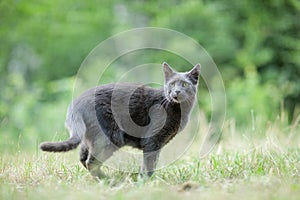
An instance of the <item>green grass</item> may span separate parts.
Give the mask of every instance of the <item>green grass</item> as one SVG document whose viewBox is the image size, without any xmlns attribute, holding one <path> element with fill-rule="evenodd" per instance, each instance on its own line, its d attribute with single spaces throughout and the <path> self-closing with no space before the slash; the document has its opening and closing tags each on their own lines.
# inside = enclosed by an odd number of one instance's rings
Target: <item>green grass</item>
<svg viewBox="0 0 300 200">
<path fill-rule="evenodd" d="M 115 200 L 124 199 L 208 199 L 216 200 L 223 199 L 300 199 L 300 132 L 299 119 L 291 126 L 285 124 L 279 120 L 275 123 L 270 123 L 264 128 L 246 129 L 245 133 L 236 130 L 234 121 L 227 121 L 224 127 L 222 139 L 213 152 L 203 159 L 199 158 L 199 146 L 193 147 L 181 158 L 164 168 L 155 172 L 151 178 L 142 178 L 136 173 L 118 171 L 108 167 L 103 167 L 107 177 L 99 181 L 95 180 L 81 165 L 78 159 L 78 150 L 60 154 L 46 153 L 39 151 L 17 149 L 17 153 L 4 153 L 4 150 L 0 155 L 0 199 L 102 199 L 111 199 Z M 200 132 L 205 132 L 209 124 L 202 123 Z M 128 171 L 138 166 L 129 165 Z"/>
<path fill-rule="evenodd" d="M 258 149 L 245 153 L 240 153 L 232 151 L 223 151 L 220 153 L 214 152 L 209 156 L 201 160 L 194 156 L 186 157 L 163 169 L 156 172 L 153 177 L 146 179 L 141 178 L 136 174 L 122 172 L 105 168 L 108 177 L 99 182 L 93 179 L 89 174 L 75 159 L 77 157 L 76 152 L 65 154 L 49 154 L 43 153 L 39 155 L 22 154 L 10 155 L 2 155 L 0 165 L 1 169 L 0 180 L 0 199 L 52 199 L 56 198 L 71 199 L 93 198 L 102 199 L 180 199 L 184 198 L 189 199 L 240 199 L 298 199 L 300 195 L 300 149 L 287 149 L 284 152 Z"/>
</svg>

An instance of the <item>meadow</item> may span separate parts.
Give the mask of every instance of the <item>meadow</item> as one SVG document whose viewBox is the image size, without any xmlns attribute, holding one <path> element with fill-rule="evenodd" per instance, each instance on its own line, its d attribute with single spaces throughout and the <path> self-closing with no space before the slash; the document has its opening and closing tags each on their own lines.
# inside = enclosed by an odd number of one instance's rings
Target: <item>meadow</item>
<svg viewBox="0 0 300 200">
<path fill-rule="evenodd" d="M 78 154 L 76 150 L 71 152 L 59 154 L 44 153 L 38 150 L 34 151 L 19 151 L 7 154 L 1 153 L 0 170 L 0 199 L 86 199 L 90 198 L 97 199 L 225 199 L 299 199 L 300 191 L 300 173 L 299 124 L 294 124 L 290 126 L 281 126 L 280 118 L 276 123 L 270 123 L 265 131 L 265 136 L 257 136 L 253 130 L 251 137 L 250 133 L 241 134 L 232 128 L 232 121 L 225 124 L 222 139 L 209 155 L 201 159 L 196 151 L 186 154 L 173 163 L 157 171 L 150 178 L 142 177 L 137 174 L 109 168 L 104 166 L 103 169 L 107 176 L 100 180 L 95 180 L 83 167 L 78 160 Z"/>
</svg>

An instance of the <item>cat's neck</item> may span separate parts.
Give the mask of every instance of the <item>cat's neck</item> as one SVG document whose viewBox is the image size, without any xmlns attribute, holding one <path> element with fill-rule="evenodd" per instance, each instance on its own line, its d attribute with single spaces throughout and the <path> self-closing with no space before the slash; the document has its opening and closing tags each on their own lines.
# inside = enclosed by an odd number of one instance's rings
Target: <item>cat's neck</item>
<svg viewBox="0 0 300 200">
<path fill-rule="evenodd" d="M 195 101 L 195 97 L 192 97 L 190 98 L 186 101 L 181 102 L 180 105 L 182 114 L 187 114 L 188 116 L 191 111 L 193 107 Z"/>
</svg>

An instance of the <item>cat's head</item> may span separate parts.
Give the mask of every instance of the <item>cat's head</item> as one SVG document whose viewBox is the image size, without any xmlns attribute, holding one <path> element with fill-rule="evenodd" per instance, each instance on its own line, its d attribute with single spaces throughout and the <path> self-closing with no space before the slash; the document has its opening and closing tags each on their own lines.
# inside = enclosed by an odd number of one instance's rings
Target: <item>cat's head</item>
<svg viewBox="0 0 300 200">
<path fill-rule="evenodd" d="M 196 64 L 193 68 L 193 69 L 188 72 L 177 72 L 170 67 L 166 62 L 163 63 L 164 73 L 165 82 L 164 85 L 164 90 L 166 98 L 170 101 L 172 101 L 176 103 L 179 103 L 190 100 L 192 98 L 194 98 L 197 92 L 197 89 L 199 77 L 201 65 L 200 64 Z"/>
</svg>

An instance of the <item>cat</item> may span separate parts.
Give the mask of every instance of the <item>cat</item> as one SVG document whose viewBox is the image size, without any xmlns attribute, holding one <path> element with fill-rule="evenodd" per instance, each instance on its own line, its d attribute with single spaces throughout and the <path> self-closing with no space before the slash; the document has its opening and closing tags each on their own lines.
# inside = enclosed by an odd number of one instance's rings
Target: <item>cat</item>
<svg viewBox="0 0 300 200">
<path fill-rule="evenodd" d="M 87 168 L 92 175 L 100 178 L 104 176 L 100 168 L 103 162 L 113 155 L 113 153 L 121 147 L 127 145 L 137 148 L 143 151 L 143 162 L 141 170 L 142 174 L 151 176 L 155 170 L 160 150 L 179 132 L 184 128 L 188 121 L 189 116 L 196 98 L 199 75 L 201 66 L 197 64 L 188 72 L 176 72 L 165 62 L 163 63 L 164 75 L 164 87 L 159 89 L 137 84 L 127 83 L 119 83 L 97 86 L 86 91 L 71 103 L 68 109 L 65 125 L 70 133 L 70 138 L 62 142 L 45 142 L 40 145 L 41 150 L 52 152 L 63 152 L 75 149 L 81 142 L 80 155 L 80 160 L 84 167 Z"/>
</svg>

